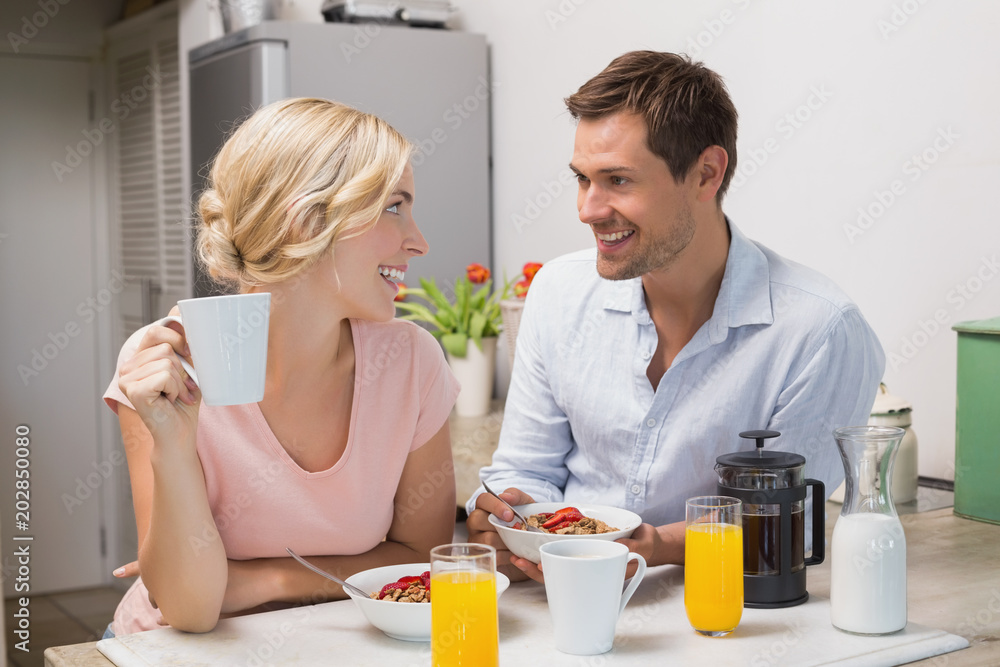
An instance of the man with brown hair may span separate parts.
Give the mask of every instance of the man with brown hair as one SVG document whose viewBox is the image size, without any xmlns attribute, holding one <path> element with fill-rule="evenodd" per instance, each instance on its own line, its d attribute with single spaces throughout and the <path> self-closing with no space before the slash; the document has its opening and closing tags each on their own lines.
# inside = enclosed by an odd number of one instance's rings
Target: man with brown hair
<svg viewBox="0 0 1000 667">
<path fill-rule="evenodd" d="M 652 565 L 683 562 L 684 499 L 716 492 L 715 457 L 748 447 L 737 435 L 751 429 L 779 430 L 783 435 L 767 446 L 805 455 L 807 476 L 824 480 L 830 492 L 839 485 L 844 473 L 831 432 L 837 426 L 866 423 L 885 364 L 880 344 L 854 303 L 828 279 L 746 238 L 722 211 L 722 199 L 736 166 L 737 113 L 720 76 L 700 64 L 675 54 L 640 51 L 623 54 L 565 101 L 578 123 L 571 168 L 578 175 L 578 217 L 593 230 L 597 248 L 550 260 L 535 277 L 521 320 L 514 367 L 498 450 L 480 476 L 513 504 L 547 501 L 614 505 L 639 513 L 645 522 L 626 543 Z M 486 518 L 490 512 L 507 521 L 512 513 L 480 489 L 467 503 L 470 540 L 495 545 L 509 575 L 541 579 L 541 572 L 531 562 L 511 556 Z"/>
</svg>

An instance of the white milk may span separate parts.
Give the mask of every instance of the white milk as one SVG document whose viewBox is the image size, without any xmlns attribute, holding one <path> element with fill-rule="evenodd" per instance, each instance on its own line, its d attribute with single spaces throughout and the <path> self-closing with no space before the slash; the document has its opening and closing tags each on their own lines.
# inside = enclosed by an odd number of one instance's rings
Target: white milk
<svg viewBox="0 0 1000 667">
<path fill-rule="evenodd" d="M 831 553 L 831 621 L 835 627 L 850 632 L 864 634 L 883 634 L 897 631 L 905 627 L 907 620 L 906 597 L 906 547 L 905 536 L 899 519 L 889 515 L 873 513 L 857 513 L 839 517 L 833 531 Z"/>
</svg>

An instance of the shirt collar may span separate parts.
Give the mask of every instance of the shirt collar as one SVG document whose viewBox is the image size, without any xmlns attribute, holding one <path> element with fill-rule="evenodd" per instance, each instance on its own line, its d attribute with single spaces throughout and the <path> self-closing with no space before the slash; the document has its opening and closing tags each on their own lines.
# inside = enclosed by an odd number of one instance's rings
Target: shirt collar
<svg viewBox="0 0 1000 667">
<path fill-rule="evenodd" d="M 770 280 L 767 259 L 762 251 L 726 217 L 726 221 L 731 234 L 730 245 L 723 279 L 711 318 L 707 324 L 712 344 L 719 343 L 727 337 L 728 329 L 748 325 L 774 323 L 770 295 Z M 624 281 L 602 281 L 601 297 L 604 309 L 630 313 L 638 325 L 652 324 L 645 302 L 641 277 Z"/>
<path fill-rule="evenodd" d="M 726 219 L 731 235 L 730 247 L 723 279 L 712 316 L 708 322 L 712 343 L 724 341 L 729 329 L 749 325 L 774 323 L 770 292 L 770 278 L 768 262 L 762 250 L 739 230 L 727 217 Z"/>
<path fill-rule="evenodd" d="M 652 323 L 645 306 L 641 277 L 632 279 L 615 281 L 602 279 L 599 296 L 605 309 L 627 313 L 631 313 L 639 324 Z"/>
</svg>

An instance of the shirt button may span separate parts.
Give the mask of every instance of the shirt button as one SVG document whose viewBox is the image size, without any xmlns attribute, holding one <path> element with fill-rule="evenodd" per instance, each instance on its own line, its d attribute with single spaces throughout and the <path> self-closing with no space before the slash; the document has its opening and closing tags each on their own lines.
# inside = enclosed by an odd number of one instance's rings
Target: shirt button
<svg viewBox="0 0 1000 667">
<path fill-rule="evenodd" d="M 642 354 L 642 359 L 647 360 L 651 359 L 651 355 L 648 351 L 644 351 Z"/>
<path fill-rule="evenodd" d="M 651 418 L 647 420 L 646 425 L 651 428 L 656 426 L 656 420 L 652 418 Z"/>
<path fill-rule="evenodd" d="M 636 484 L 631 487 L 631 492 L 634 494 L 638 494 L 642 491 L 640 486 Z"/>
</svg>

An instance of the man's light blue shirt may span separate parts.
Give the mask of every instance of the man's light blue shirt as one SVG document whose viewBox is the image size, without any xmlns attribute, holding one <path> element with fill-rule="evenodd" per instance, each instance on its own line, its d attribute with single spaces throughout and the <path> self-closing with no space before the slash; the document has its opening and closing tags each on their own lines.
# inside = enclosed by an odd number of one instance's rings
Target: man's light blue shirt
<svg viewBox="0 0 1000 667">
<path fill-rule="evenodd" d="M 675 358 L 654 391 L 645 371 L 657 347 L 657 333 L 646 307 L 641 279 L 608 282 L 596 273 L 596 249 L 570 254 L 546 263 L 532 283 L 519 328 L 514 366 L 498 448 L 491 464 L 479 473 L 496 490 L 516 487 L 540 501 L 604 504 L 630 509 L 655 526 L 683 520 L 686 498 L 715 493 L 717 479 L 714 469 L 718 455 L 752 448 L 753 443 L 738 436 L 743 430 L 770 429 L 782 432 L 765 446 L 805 456 L 807 476 L 824 480 L 828 495 L 843 481 L 844 471 L 832 433 L 835 427 L 866 424 L 885 363 L 881 344 L 853 302 L 829 279 L 752 241 L 730 223 L 731 241 L 724 276 L 712 315 Z M 481 488 L 466 503 L 470 513 Z"/>
</svg>

